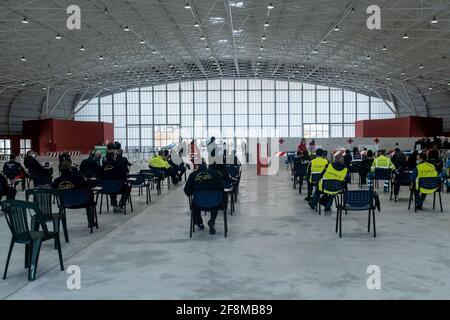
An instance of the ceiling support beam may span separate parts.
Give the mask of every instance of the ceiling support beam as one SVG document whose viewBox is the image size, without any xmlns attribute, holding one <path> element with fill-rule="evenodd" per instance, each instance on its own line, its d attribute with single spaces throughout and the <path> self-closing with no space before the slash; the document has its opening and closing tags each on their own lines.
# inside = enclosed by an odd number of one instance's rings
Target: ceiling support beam
<svg viewBox="0 0 450 320">
<path fill-rule="evenodd" d="M 49 101 L 49 97 L 50 87 L 47 87 L 46 94 L 45 98 L 42 104 L 41 113 L 41 119 L 46 119 L 47 117 L 48 107 Z"/>
<path fill-rule="evenodd" d="M 53 113 L 57 107 L 63 99 L 68 91 L 69 90 L 65 90 L 64 92 L 52 108 L 50 112 L 49 112 L 47 117 L 50 117 Z"/>
<path fill-rule="evenodd" d="M 380 94 L 377 90 L 374 90 L 374 91 L 376 94 L 385 104 L 395 115 L 397 118 L 398 116 L 398 111 L 395 106 L 395 104 L 393 109 L 387 102 Z M 393 104 L 395 103 L 392 100 Z"/>
<path fill-rule="evenodd" d="M 11 134 L 12 134 L 11 125 L 13 106 L 14 108 L 14 104 L 19 96 L 21 95 L 22 91 L 18 91 L 14 97 L 12 99 L 9 105 L 8 112 L 8 133 Z"/>
<path fill-rule="evenodd" d="M 234 28 L 233 24 L 232 13 L 230 4 L 228 0 L 224 0 L 224 3 L 225 9 L 227 13 L 227 20 L 230 30 L 233 47 L 234 56 L 233 56 L 235 68 L 237 73 L 237 76 L 240 77 L 239 64 L 238 66 L 237 52 L 236 43 L 234 35 Z"/>
<path fill-rule="evenodd" d="M 401 82 L 401 84 L 405 94 L 407 97 L 413 110 L 415 115 L 418 115 L 417 110 L 414 103 L 411 98 L 411 97 L 408 92 L 408 91 L 405 86 L 403 82 Z"/>
<path fill-rule="evenodd" d="M 396 93 L 390 89 L 387 90 L 390 90 L 393 95 L 414 115 L 417 115 L 416 111 L 409 105 Z"/>
<path fill-rule="evenodd" d="M 76 110 L 74 110 L 68 118 L 70 120 L 72 120 L 78 112 L 79 112 L 90 102 L 94 99 L 98 97 L 103 91 L 103 89 L 99 90 L 94 96 L 85 102 L 81 107 Z"/>
</svg>

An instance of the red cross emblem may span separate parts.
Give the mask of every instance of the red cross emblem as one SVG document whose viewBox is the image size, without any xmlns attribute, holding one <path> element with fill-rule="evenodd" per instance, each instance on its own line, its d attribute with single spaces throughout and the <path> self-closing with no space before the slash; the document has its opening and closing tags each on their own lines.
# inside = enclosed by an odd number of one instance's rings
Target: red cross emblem
<svg viewBox="0 0 450 320">
<path fill-rule="evenodd" d="M 279 139 L 279 144 L 283 144 L 285 140 L 282 138 Z"/>
<path fill-rule="evenodd" d="M 353 142 L 354 141 L 350 138 L 347 140 L 348 144 L 352 144 Z"/>
<path fill-rule="evenodd" d="M 378 138 L 375 138 L 374 141 L 377 145 L 380 141 Z"/>
</svg>

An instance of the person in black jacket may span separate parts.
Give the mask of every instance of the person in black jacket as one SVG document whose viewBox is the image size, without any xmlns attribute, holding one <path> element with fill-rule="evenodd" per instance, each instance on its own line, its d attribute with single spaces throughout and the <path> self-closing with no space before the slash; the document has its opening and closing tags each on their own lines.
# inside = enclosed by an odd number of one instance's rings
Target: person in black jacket
<svg viewBox="0 0 450 320">
<path fill-rule="evenodd" d="M 116 161 L 123 169 L 124 170 L 128 173 L 132 165 L 128 160 L 127 158 L 123 156 L 123 151 L 124 150 L 121 149 L 117 150 Z"/>
<path fill-rule="evenodd" d="M 199 166 L 197 170 L 191 173 L 185 185 L 184 191 L 187 196 L 192 196 L 195 191 L 210 191 L 214 190 L 223 192 L 225 187 L 222 179 L 218 172 L 214 170 L 207 168 L 205 162 L 203 161 L 202 165 Z M 194 224 L 198 226 L 202 231 L 204 228 L 203 222 L 200 210 L 193 203 Z M 210 234 L 215 235 L 215 221 L 219 210 L 213 210 L 211 213 L 211 218 L 208 223 Z M 223 198 L 226 202 L 226 195 L 224 194 Z"/>
<path fill-rule="evenodd" d="M 101 168 L 101 165 L 96 161 L 95 157 L 95 153 L 91 153 L 88 158 L 83 160 L 80 165 L 79 169 L 82 175 L 86 178 L 88 178 L 99 177 Z"/>
<path fill-rule="evenodd" d="M 51 184 L 51 171 L 44 168 L 36 159 L 36 154 L 30 149 L 24 159 L 24 165 L 29 171 L 29 173 L 33 181 L 34 186 L 36 187 L 40 185 L 46 185 Z"/>
<path fill-rule="evenodd" d="M 115 157 L 115 151 L 109 150 L 106 155 L 106 162 L 102 166 L 100 175 L 101 179 L 116 180 L 121 180 L 123 187 L 121 198 L 118 206 L 117 203 L 117 194 L 111 194 L 111 203 L 114 212 L 123 212 L 123 207 L 125 206 L 127 198 L 131 191 L 131 186 L 127 182 L 127 171 L 123 167 L 123 166 L 117 163 Z"/>
<path fill-rule="evenodd" d="M 76 189 L 91 189 L 86 179 L 80 175 L 78 171 L 73 170 L 72 163 L 67 160 L 63 160 L 60 166 L 61 175 L 53 181 L 52 186 L 53 189 L 61 190 Z M 92 223 L 93 215 L 92 206 L 87 206 L 86 211 L 89 227 L 91 227 Z M 90 201 L 93 205 L 94 197 L 92 191 L 90 191 Z"/>
<path fill-rule="evenodd" d="M 13 154 L 10 155 L 10 160 L 4 164 L 3 169 L 3 171 L 5 175 L 8 179 L 20 179 L 22 184 L 22 190 L 25 190 L 25 179 L 27 175 L 25 170 L 20 163 L 16 161 L 16 156 Z M 18 181 L 17 180 L 16 185 L 20 182 Z"/>
<path fill-rule="evenodd" d="M 6 177 L 2 174 L 0 174 L 0 201 L 3 196 L 6 196 L 7 199 L 15 199 L 15 196 L 17 192 L 16 190 L 8 185 Z"/>
</svg>

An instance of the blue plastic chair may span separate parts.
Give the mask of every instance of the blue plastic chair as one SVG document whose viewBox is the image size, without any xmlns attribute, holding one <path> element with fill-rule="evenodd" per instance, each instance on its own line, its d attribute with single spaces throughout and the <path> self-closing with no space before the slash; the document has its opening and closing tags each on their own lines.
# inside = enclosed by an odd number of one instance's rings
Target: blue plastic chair
<svg viewBox="0 0 450 320">
<path fill-rule="evenodd" d="M 368 210 L 368 232 L 370 232 L 371 222 L 371 215 L 373 218 L 373 229 L 374 237 L 376 237 L 375 211 L 374 198 L 374 194 L 372 190 L 352 190 L 350 191 L 345 191 L 343 194 L 343 198 L 342 202 L 338 207 L 338 212 L 336 218 L 336 232 L 338 232 L 338 226 L 339 228 L 339 237 L 342 238 L 342 212 L 343 210 L 347 216 L 347 211 L 364 211 Z"/>
<path fill-rule="evenodd" d="M 126 192 L 126 190 L 124 190 L 123 182 L 121 180 L 103 179 L 100 182 L 101 189 L 99 191 L 98 190 L 96 204 L 98 199 L 99 194 L 101 194 L 99 215 L 102 211 L 103 195 L 120 195 Z M 124 215 L 126 215 L 126 202 L 129 201 L 130 203 L 131 211 L 133 211 L 133 208 L 130 194 L 127 194 L 127 201 L 125 202 L 124 211 Z M 108 197 L 106 198 L 107 206 L 107 210 L 109 213 L 109 206 Z"/>
<path fill-rule="evenodd" d="M 372 188 L 374 188 L 374 185 L 377 189 L 379 186 L 378 181 L 382 180 L 383 181 L 388 181 L 388 188 L 392 187 L 391 186 L 392 176 L 392 170 L 387 168 L 375 168 L 374 174 L 372 178 Z"/>
<path fill-rule="evenodd" d="M 216 210 L 222 210 L 224 215 L 224 237 L 227 237 L 228 228 L 227 223 L 227 213 L 226 207 L 223 203 L 223 191 L 217 190 L 219 191 L 196 191 L 194 192 L 190 201 L 191 205 L 190 232 L 190 236 L 192 239 L 192 233 L 195 232 L 195 228 L 193 214 L 193 209 L 195 208 L 201 211 L 210 212 Z"/>
<path fill-rule="evenodd" d="M 391 191 L 390 196 L 390 200 L 392 200 L 394 190 L 393 189 L 394 184 L 397 184 L 401 186 L 409 186 L 410 184 L 410 178 L 412 173 L 411 171 L 397 170 L 395 171 L 394 172 L 394 177 L 392 180 Z M 395 197 L 394 201 L 397 202 L 397 200 Z"/>
<path fill-rule="evenodd" d="M 58 191 L 60 191 L 61 208 L 65 213 L 67 209 L 79 209 L 91 207 L 92 216 L 88 216 L 90 227 L 90 231 L 92 234 L 94 225 L 98 230 L 98 222 L 95 202 L 91 198 L 90 194 L 90 190 L 84 189 L 67 189 Z"/>
<path fill-rule="evenodd" d="M 442 202 L 441 195 L 441 179 L 438 177 L 431 177 L 427 178 L 420 178 L 418 182 L 418 190 L 422 189 L 420 188 L 427 189 L 436 189 L 436 190 L 433 194 L 433 210 L 435 210 L 436 194 L 437 193 L 438 193 L 440 205 L 440 211 L 443 212 Z M 414 189 L 411 189 L 410 193 L 410 197 L 409 201 L 408 210 L 410 210 L 411 204 L 413 200 L 414 196 Z M 417 214 L 417 209 L 415 206 L 415 211 Z"/>
<path fill-rule="evenodd" d="M 293 178 L 293 189 L 296 189 L 297 182 L 299 185 L 299 191 L 300 195 L 302 192 L 302 188 L 301 188 L 304 177 L 306 177 L 308 168 L 309 162 L 308 163 L 300 164 L 299 165 L 297 168 L 293 168 L 292 172 Z"/>
<path fill-rule="evenodd" d="M 344 190 L 344 182 L 342 181 L 330 179 L 325 179 L 323 180 L 322 181 L 322 186 L 323 192 L 318 189 L 318 199 L 316 207 L 316 211 L 318 207 L 318 211 L 320 216 L 321 214 L 321 207 L 322 205 L 320 201 L 321 194 L 325 194 L 325 190 L 333 193 L 337 193 L 335 196 L 336 208 L 339 208 L 338 207 L 341 202 L 342 193 Z"/>
</svg>

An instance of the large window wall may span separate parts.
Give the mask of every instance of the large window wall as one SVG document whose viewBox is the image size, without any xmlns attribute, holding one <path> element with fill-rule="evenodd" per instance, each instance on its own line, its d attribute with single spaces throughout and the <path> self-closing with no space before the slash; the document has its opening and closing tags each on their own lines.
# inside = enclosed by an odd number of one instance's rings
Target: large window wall
<svg viewBox="0 0 450 320">
<path fill-rule="evenodd" d="M 256 136 L 273 137 L 304 137 L 309 138 L 354 137 L 356 120 L 393 118 L 394 114 L 383 100 L 358 93 L 336 88 L 300 82 L 261 79 L 214 79 L 210 80 L 188 81 L 151 86 L 145 86 L 91 100 L 76 116 L 76 120 L 114 122 L 115 139 L 130 150 L 148 151 L 157 148 L 164 147 L 178 140 L 180 136 L 187 139 L 205 140 L 212 135 L 223 139 L 238 140 Z"/>
</svg>

